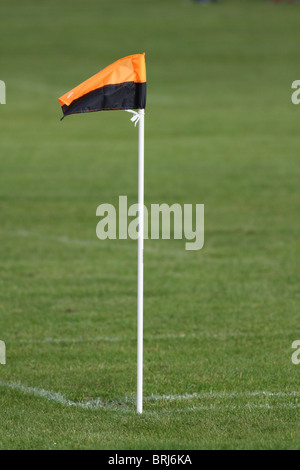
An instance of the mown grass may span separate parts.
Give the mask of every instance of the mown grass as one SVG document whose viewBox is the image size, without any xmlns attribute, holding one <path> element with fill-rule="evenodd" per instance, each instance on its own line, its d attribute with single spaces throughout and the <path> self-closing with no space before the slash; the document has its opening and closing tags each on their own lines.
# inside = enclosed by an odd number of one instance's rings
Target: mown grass
<svg viewBox="0 0 300 470">
<path fill-rule="evenodd" d="M 115 404 L 109 409 L 87 409 L 66 406 L 1 386 L 1 448 L 193 449 L 208 448 L 299 448 L 299 419 L 298 398 L 288 394 L 298 390 L 299 368 L 291 363 L 291 343 L 299 337 L 299 127 L 299 109 L 290 102 L 292 80 L 298 79 L 299 5 L 255 1 L 230 1 L 205 7 L 189 1 L 59 1 L 15 0 L 1 4 L 1 78 L 7 84 L 7 104 L 1 107 L 1 169 L 0 202 L 1 206 L 0 337 L 7 344 L 7 365 L 0 368 L 1 383 L 17 383 L 61 393 L 70 400 L 85 402 L 97 398 Z M 145 241 L 145 307 L 144 396 L 198 394 L 195 398 L 180 400 L 145 400 L 143 417 L 135 414 L 134 398 L 136 385 L 136 242 L 129 240 L 99 242 L 96 237 L 96 208 L 101 202 L 117 203 L 119 195 L 127 195 L 130 203 L 137 202 L 137 133 L 124 112 L 105 112 L 59 120 L 61 115 L 57 97 L 121 56 L 147 51 L 148 99 L 146 114 L 146 144 L 145 203 L 205 203 L 205 246 L 201 252 L 185 252 L 184 241 Z M 263 390 L 287 395 L 248 395 Z"/>
</svg>

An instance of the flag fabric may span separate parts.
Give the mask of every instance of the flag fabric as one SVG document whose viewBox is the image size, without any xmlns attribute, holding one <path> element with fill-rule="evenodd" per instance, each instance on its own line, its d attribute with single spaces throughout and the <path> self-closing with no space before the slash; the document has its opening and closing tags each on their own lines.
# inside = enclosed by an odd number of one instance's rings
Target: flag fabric
<svg viewBox="0 0 300 470">
<path fill-rule="evenodd" d="M 136 109 L 144 109 L 146 104 L 146 76 L 145 53 L 128 56 L 118 60 L 76 87 L 59 98 L 59 102 L 62 108 L 63 114 L 62 120 L 66 116 L 71 114 L 100 111 L 103 110 L 122 110 L 131 108 Z"/>
</svg>

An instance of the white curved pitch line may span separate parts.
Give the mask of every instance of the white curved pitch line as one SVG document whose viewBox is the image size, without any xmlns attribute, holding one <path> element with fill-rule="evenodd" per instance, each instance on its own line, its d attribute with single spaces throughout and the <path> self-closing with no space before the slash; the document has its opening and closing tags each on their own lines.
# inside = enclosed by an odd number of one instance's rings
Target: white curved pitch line
<svg viewBox="0 0 300 470">
<path fill-rule="evenodd" d="M 76 337 L 72 338 L 68 337 L 62 338 L 49 337 L 36 339 L 32 338 L 24 339 L 16 339 L 8 342 L 12 344 L 43 344 L 52 343 L 56 344 L 65 343 L 70 343 L 115 342 L 124 342 L 135 341 L 137 337 L 111 337 L 107 336 L 85 337 Z M 193 333 L 155 334 L 145 336 L 145 340 L 152 340 L 183 339 L 189 340 L 192 339 L 207 339 L 214 338 L 222 340 L 225 340 L 229 338 L 250 337 L 254 337 L 257 335 L 252 332 L 242 332 L 228 331 L 230 332 L 210 333 Z M 277 335 L 278 333 L 274 331 L 273 335 Z"/>
<path fill-rule="evenodd" d="M 124 397 L 124 399 L 108 401 L 106 402 L 99 399 L 91 399 L 87 402 L 73 401 L 67 398 L 62 394 L 35 387 L 27 386 L 17 382 L 6 382 L 0 381 L 0 387 L 22 392 L 65 406 L 87 409 L 108 409 L 118 405 L 127 405 L 135 403 L 135 397 Z M 230 393 L 224 392 L 207 392 L 178 395 L 153 395 L 145 398 L 146 401 L 157 401 L 161 400 L 172 401 L 177 401 L 193 399 L 226 399 L 242 397 L 252 397 L 285 398 L 300 397 L 300 391 L 282 392 L 257 391 L 255 392 L 234 392 Z M 248 403 L 244 405 L 227 405 L 195 406 L 189 408 L 175 411 L 191 411 L 204 410 L 211 411 L 215 409 L 240 409 L 263 408 L 271 409 L 274 408 L 300 408 L 300 404 L 288 402 L 289 403 L 280 403 L 271 405 L 267 403 L 262 404 Z"/>
<path fill-rule="evenodd" d="M 93 246 L 107 250 L 109 244 L 101 242 L 97 239 L 93 240 L 89 239 L 80 239 L 72 238 L 68 236 L 63 236 L 47 235 L 35 232 L 32 232 L 25 230 L 8 231 L 0 230 L 0 234 L 6 234 L 12 236 L 30 238 L 28 239 L 35 238 L 46 241 L 51 241 L 66 244 L 84 246 Z M 185 250 L 163 249 L 164 255 L 176 256 L 181 257 L 187 256 Z M 118 245 L 118 250 L 132 251 L 136 249 L 134 244 L 130 245 L 126 244 Z M 147 252 L 161 256 L 162 249 L 156 249 L 147 245 L 145 249 Z"/>
</svg>

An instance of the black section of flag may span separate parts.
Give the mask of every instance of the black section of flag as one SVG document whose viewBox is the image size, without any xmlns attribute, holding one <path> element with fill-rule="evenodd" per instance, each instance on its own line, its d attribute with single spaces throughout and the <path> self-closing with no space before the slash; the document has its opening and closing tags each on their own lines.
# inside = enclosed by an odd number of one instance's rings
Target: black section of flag
<svg viewBox="0 0 300 470">
<path fill-rule="evenodd" d="M 134 109 L 144 109 L 146 104 L 146 83 L 126 82 L 116 85 L 107 85 L 88 93 L 70 104 L 69 106 L 66 105 L 62 106 L 64 117 L 71 114 L 79 113 L 92 112 L 104 110 L 121 110 L 133 108 Z"/>
</svg>

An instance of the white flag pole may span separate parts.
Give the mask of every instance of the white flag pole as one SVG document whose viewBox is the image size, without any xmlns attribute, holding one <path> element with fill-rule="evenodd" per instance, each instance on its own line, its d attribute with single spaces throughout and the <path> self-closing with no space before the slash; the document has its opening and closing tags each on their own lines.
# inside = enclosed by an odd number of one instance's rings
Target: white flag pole
<svg viewBox="0 0 300 470">
<path fill-rule="evenodd" d="M 143 260 L 144 238 L 144 116 L 145 114 L 144 109 L 139 109 L 139 152 L 138 175 L 138 196 L 139 218 L 138 245 L 138 291 L 137 314 L 137 413 L 142 413 L 143 409 Z"/>
</svg>

